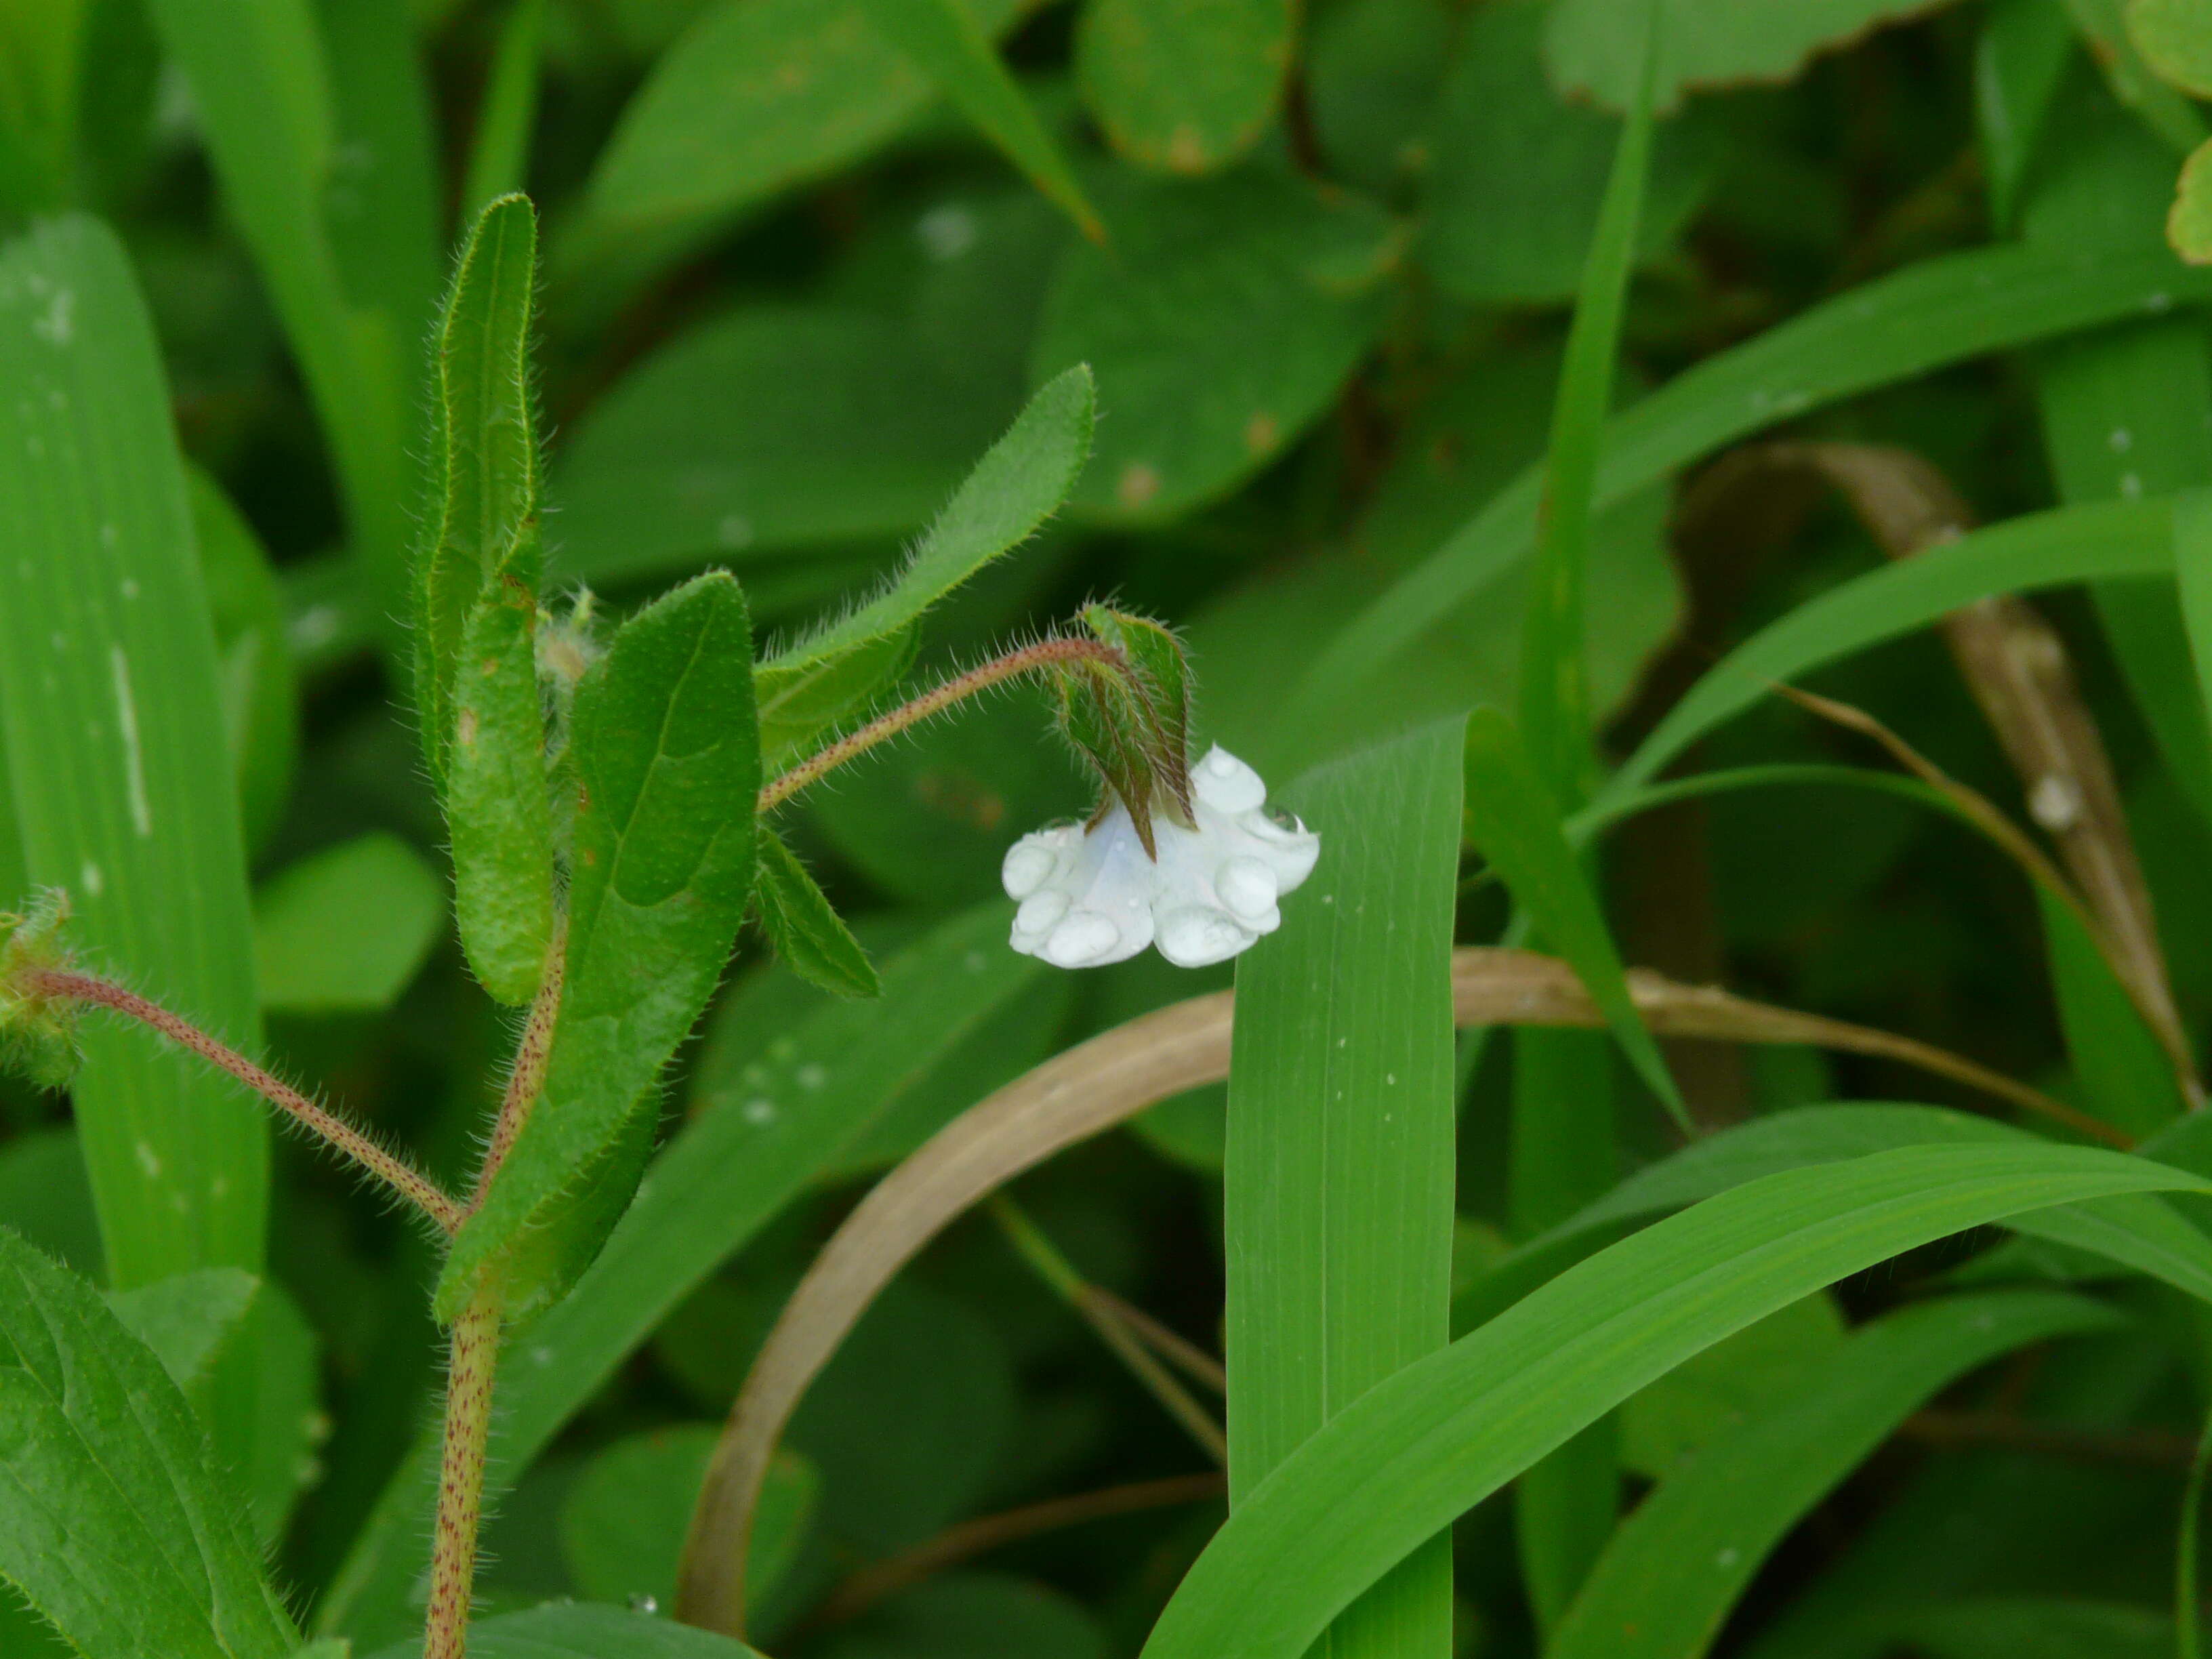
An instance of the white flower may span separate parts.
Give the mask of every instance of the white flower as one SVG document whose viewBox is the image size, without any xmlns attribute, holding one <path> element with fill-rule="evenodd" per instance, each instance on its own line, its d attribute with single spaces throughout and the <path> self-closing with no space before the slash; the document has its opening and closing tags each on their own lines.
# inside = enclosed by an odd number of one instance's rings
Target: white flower
<svg viewBox="0 0 2212 1659">
<path fill-rule="evenodd" d="M 1131 957 L 1154 943 L 1170 962 L 1185 968 L 1204 967 L 1237 955 L 1281 924 L 1277 900 L 1305 881 L 1318 857 L 1319 838 L 1295 818 L 1267 808 L 1265 783 L 1253 769 L 1217 745 L 1191 770 L 1194 830 L 1182 828 L 1158 812 L 1152 819 L 1158 860 L 1148 857 L 1127 807 L 1118 803 L 1092 828 L 1058 825 L 1024 836 L 1006 855 L 1001 876 L 1008 895 L 1020 902 L 1010 939 L 1014 949 L 1064 968 L 1099 967 Z"/>
</svg>

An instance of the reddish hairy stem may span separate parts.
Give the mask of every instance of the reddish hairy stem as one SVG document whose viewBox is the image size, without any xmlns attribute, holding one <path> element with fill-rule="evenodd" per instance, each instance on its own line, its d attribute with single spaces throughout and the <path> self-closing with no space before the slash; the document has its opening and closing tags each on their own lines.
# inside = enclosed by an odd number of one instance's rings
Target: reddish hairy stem
<svg viewBox="0 0 2212 1659">
<path fill-rule="evenodd" d="M 430 1586 L 422 1659 L 465 1659 L 477 1559 L 484 1465 L 501 1323 L 501 1308 L 495 1294 L 481 1291 L 457 1319 L 452 1329 L 439 1500 L 434 1532 Z"/>
<path fill-rule="evenodd" d="M 325 1107 L 183 1018 L 122 987 L 92 975 L 65 969 L 40 969 L 26 972 L 29 988 L 42 995 L 99 1006 L 144 1024 L 235 1078 L 421 1210 L 447 1234 L 455 1231 L 464 1216 L 459 1204 L 430 1178 Z"/>
<path fill-rule="evenodd" d="M 760 790 L 756 810 L 764 814 L 831 770 L 852 760 L 872 746 L 994 685 L 1063 662 L 1089 660 L 1121 666 L 1121 653 L 1100 642 L 1077 638 L 1053 638 L 1024 647 L 951 678 L 900 707 L 884 714 L 775 778 Z"/>
<path fill-rule="evenodd" d="M 556 911 L 542 979 L 520 1037 L 501 1107 L 464 1220 L 482 1205 L 494 1177 L 514 1145 L 541 1092 L 558 1016 L 565 976 L 566 912 Z"/>
</svg>

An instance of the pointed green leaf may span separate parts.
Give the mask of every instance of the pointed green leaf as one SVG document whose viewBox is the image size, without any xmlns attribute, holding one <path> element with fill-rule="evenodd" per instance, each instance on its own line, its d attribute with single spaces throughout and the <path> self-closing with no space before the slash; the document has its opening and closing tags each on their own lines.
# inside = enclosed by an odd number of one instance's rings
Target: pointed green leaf
<svg viewBox="0 0 2212 1659">
<path fill-rule="evenodd" d="M 1400 1561 L 1547 1451 L 1692 1354 L 1821 1285 L 1960 1230 L 2056 1206 L 2161 1191 L 2212 1190 L 2211 1184 L 2139 1158 L 2087 1149 L 2024 1146 L 1911 1148 L 1756 1180 L 1612 1246 L 1446 1349 L 1395 1372 L 1338 1413 L 1238 1507 L 1183 1579 L 1144 1650 L 1151 1659 L 1298 1659 L 1338 1613 Z"/>
<path fill-rule="evenodd" d="M 1090 454 L 1097 396 L 1090 368 L 1078 362 L 1042 386 L 1008 431 L 978 463 L 925 534 L 908 566 L 890 587 L 842 619 L 772 657 L 763 666 L 783 672 L 830 659 L 907 627 L 936 602 L 986 565 L 1032 537 L 1066 498 Z"/>
<path fill-rule="evenodd" d="M 865 13 L 875 28 L 901 50 L 1056 205 L 1095 240 L 1103 231 L 1054 139 L 999 57 L 977 16 L 959 0 L 864 0 Z"/>
<path fill-rule="evenodd" d="M 1661 1053 L 1629 998 L 1625 973 L 1597 900 L 1563 831 L 1559 806 L 1531 763 L 1510 723 L 1494 709 L 1477 709 L 1468 722 L 1466 811 L 1470 837 L 1498 872 L 1544 939 L 1571 963 L 1641 1079 L 1686 1129 L 1686 1111 Z"/>
<path fill-rule="evenodd" d="M 543 1095 L 478 1210 L 456 1238 L 437 1289 L 439 1316 L 449 1320 L 481 1285 L 495 1286 L 513 1318 L 558 1297 L 592 1259 L 630 1198 L 651 1145 L 659 1072 L 694 1025 L 717 982 L 747 907 L 755 865 L 754 806 L 760 783 L 749 623 L 742 592 L 726 573 L 700 576 L 630 618 L 576 690 L 569 738 L 579 791 L 574 835 L 565 988 Z"/>
<path fill-rule="evenodd" d="M 455 680 L 471 614 L 497 574 L 509 574 L 534 604 L 539 574 L 538 538 L 538 455 L 533 422 L 530 327 L 535 295 L 536 221 L 528 199 L 517 196 L 496 199 L 478 216 L 461 251 L 431 346 L 429 493 L 414 567 L 415 694 L 423 744 L 434 778 L 442 786 L 453 735 Z"/>
<path fill-rule="evenodd" d="M 779 836 L 763 823 L 760 828 L 756 892 L 757 912 L 780 959 L 809 983 L 839 995 L 871 998 L 880 995 L 882 983 L 864 951 L 804 866 Z"/>
<path fill-rule="evenodd" d="M 0 1466 L 0 1574 L 85 1654 L 174 1656 L 174 1659 L 283 1659 L 297 1641 L 277 1597 L 263 1579 L 243 1501 L 215 1464 L 206 1437 L 158 1358 L 130 1334 L 88 1284 L 44 1258 L 11 1233 L 0 1230 L 0 1421 L 9 1424 L 5 1463 Z"/>
<path fill-rule="evenodd" d="M 555 859 L 545 750 L 546 726 L 537 664 L 537 607 L 532 594 L 514 578 L 497 574 L 470 611 L 462 637 L 453 695 L 453 731 L 447 760 L 445 803 L 453 858 L 456 921 L 471 969 L 495 1000 L 516 1006 L 531 1002 L 544 975 L 555 908 Z"/>
</svg>

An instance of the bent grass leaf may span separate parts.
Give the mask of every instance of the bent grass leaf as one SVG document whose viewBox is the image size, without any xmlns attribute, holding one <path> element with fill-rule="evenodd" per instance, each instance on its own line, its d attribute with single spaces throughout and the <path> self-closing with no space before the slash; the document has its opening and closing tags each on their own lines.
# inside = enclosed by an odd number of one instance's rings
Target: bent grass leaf
<svg viewBox="0 0 2212 1659">
<path fill-rule="evenodd" d="M 860 647 L 872 645 L 915 623 L 929 607 L 987 564 L 1031 538 L 1066 500 L 1090 455 L 1096 404 L 1095 384 L 1089 366 L 1079 363 L 1054 377 L 1038 390 L 1008 432 L 985 454 L 925 533 L 908 564 L 889 588 L 835 623 L 769 658 L 762 667 L 781 675 L 837 659 Z"/>
<path fill-rule="evenodd" d="M 2197 1179 L 2125 1155 L 2084 1149 L 2025 1146 L 1918 1147 L 1769 1176 L 1720 1195 L 1601 1252 L 1443 1352 L 1394 1374 L 1334 1418 L 1235 1511 L 1182 1581 L 1145 1647 L 1148 1659 L 1297 1659 L 1339 1612 L 1407 1554 L 1534 1461 L 1689 1356 L 1817 1288 L 1939 1237 L 2052 1206 L 2161 1191 L 2212 1190 Z"/>
<path fill-rule="evenodd" d="M 1737 1600 L 1776 1545 L 1919 1405 L 1974 1368 L 2030 1343 L 2114 1329 L 2125 1322 L 2115 1310 L 2083 1297 L 2041 1290 L 1954 1297 L 1889 1315 L 1854 1333 L 1817 1380 L 1793 1399 L 1704 1447 L 1692 1462 L 1660 1484 L 1622 1524 L 1547 1649 L 1547 1659 L 1701 1659 Z"/>
<path fill-rule="evenodd" d="M 492 203 L 477 217 L 461 251 L 431 345 L 428 505 L 414 568 L 415 698 L 425 752 L 433 777 L 443 787 L 454 733 L 456 683 L 470 618 L 499 575 L 511 575 L 533 603 L 538 580 L 538 454 L 532 404 L 530 326 L 535 282 L 536 221 L 527 199 L 512 196 Z"/>
<path fill-rule="evenodd" d="M 120 244 L 93 220 L 65 216 L 0 250 L 0 378 L 15 394 L 0 401 L 0 539 L 16 552 L 0 562 L 0 614 L 42 622 L 0 632 L 0 738 L 28 882 L 70 891 L 72 939 L 94 964 L 121 969 L 234 1046 L 252 1052 L 260 1038 L 244 852 L 221 710 L 218 662 L 156 344 Z M 101 1018 L 85 1022 L 74 1109 L 100 1214 L 112 1285 L 131 1288 L 196 1266 L 260 1267 L 267 1186 L 267 1132 L 258 1107 L 234 1085 L 144 1031 Z"/>
<path fill-rule="evenodd" d="M 927 73 L 933 82 L 1057 206 L 1094 240 L 1102 238 L 1104 231 L 1053 138 L 1000 58 L 975 14 L 959 0 L 863 0 L 866 15 L 874 27 Z"/>
<path fill-rule="evenodd" d="M 1708 358 L 1608 422 L 1592 505 L 1601 513 L 1680 467 L 1741 438 L 1838 398 L 1974 357 L 2133 315 L 2160 315 L 2212 294 L 2212 273 L 2191 270 L 2165 254 L 2140 255 L 2010 246 L 1927 259 L 1824 303 L 1735 349 Z M 1297 716 L 1354 691 L 1368 672 L 1525 557 L 1534 543 L 1542 485 L 1540 465 L 1526 470 L 1428 557 L 1361 611 L 1318 653 L 1297 695 Z"/>
<path fill-rule="evenodd" d="M 578 783 L 565 986 L 543 1095 L 475 1214 L 456 1237 L 436 1293 L 440 1317 L 449 1321 L 481 1284 L 495 1284 L 513 1317 L 560 1297 L 593 1257 L 629 1199 L 649 1150 L 659 1073 L 698 1018 L 723 969 L 750 894 L 755 846 L 754 803 L 760 785 L 749 627 L 742 591 L 726 574 L 714 574 L 679 588 L 629 619 L 576 690 L 569 737 Z"/>
<path fill-rule="evenodd" d="M 842 996 L 872 998 L 881 994 L 881 981 L 867 955 L 798 858 L 775 830 L 763 823 L 760 827 L 754 909 L 780 959 L 805 981 Z"/>
<path fill-rule="evenodd" d="M 0 1416 L 11 1425 L 5 1469 L 0 1469 L 0 1574 L 83 1653 L 176 1655 L 177 1659 L 283 1659 L 298 1643 L 279 1600 L 260 1575 L 259 1553 L 245 1524 L 246 1504 L 216 1468 L 206 1437 L 156 1356 L 131 1334 L 88 1283 L 48 1261 L 10 1232 L 0 1231 Z"/>
<path fill-rule="evenodd" d="M 1083 97 L 1115 149 L 1139 166 L 1185 175 L 1213 172 L 1256 144 L 1275 112 L 1291 58 L 1296 12 L 1289 0 L 1091 0 L 1076 27 L 1076 75 Z"/>
<path fill-rule="evenodd" d="M 488 1491 L 503 1491 L 678 1304 L 856 1142 L 930 1083 L 938 1067 L 1042 981 L 1049 969 L 1006 948 L 1007 905 L 997 900 L 954 918 L 884 963 L 880 1000 L 828 1002 L 788 1031 L 790 1048 L 770 1055 L 730 1045 L 713 1024 L 701 1054 L 692 1118 L 656 1158 L 633 1205 L 574 1291 L 535 1323 L 505 1370 L 492 1436 Z M 419 1613 L 408 1598 L 428 1556 L 421 1518 L 434 1500 L 438 1462 L 435 1437 L 422 1442 L 386 1490 L 319 1613 L 322 1629 L 348 1631 L 363 1644 L 397 1640 Z"/>
<path fill-rule="evenodd" d="M 1449 1340 L 1455 1125 L 1450 957 L 1459 838 L 1462 732 L 1454 720 L 1307 776 L 1284 801 L 1322 835 L 1322 862 L 1275 936 L 1239 960 L 1224 1177 L 1230 1480 L 1232 1507 L 1339 1409 L 1399 1367 Z M 1334 1626 L 1331 1651 L 1346 1656 L 1443 1656 L 1452 1647 L 1449 1547 L 1429 1550 L 1369 1595 Z"/>
<path fill-rule="evenodd" d="M 1664 1060 L 1630 998 L 1625 972 L 1597 900 L 1564 833 L 1559 810 L 1507 718 L 1493 709 L 1478 709 L 1468 718 L 1465 750 L 1466 809 L 1469 834 L 1546 939 L 1571 962 L 1638 1073 L 1680 1123 L 1688 1127 L 1687 1112 Z"/>
</svg>

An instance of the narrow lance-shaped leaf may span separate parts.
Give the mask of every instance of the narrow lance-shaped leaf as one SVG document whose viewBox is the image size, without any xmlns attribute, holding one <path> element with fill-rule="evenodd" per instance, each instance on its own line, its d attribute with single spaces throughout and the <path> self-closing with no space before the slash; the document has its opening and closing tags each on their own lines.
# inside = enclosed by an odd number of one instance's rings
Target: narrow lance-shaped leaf
<svg viewBox="0 0 2212 1659">
<path fill-rule="evenodd" d="M 984 456 L 926 533 L 904 571 L 887 590 L 839 622 L 771 658 L 763 667 L 784 672 L 835 659 L 908 626 L 945 594 L 1036 532 L 1065 501 L 1090 453 L 1095 410 L 1095 387 L 1089 367 L 1078 363 L 1041 387 L 1005 436 Z"/>
<path fill-rule="evenodd" d="M 246 1504 L 216 1466 L 205 1436 L 161 1361 L 123 1325 L 88 1283 L 51 1261 L 12 1233 L 0 1229 L 0 1420 L 9 1424 L 8 1455 L 0 1473 L 0 1575 L 84 1654 L 158 1654 L 179 1659 L 283 1659 L 297 1639 L 276 1596 L 260 1576 L 258 1551 L 245 1524 Z"/>
<path fill-rule="evenodd" d="M 561 1295 L 592 1260 L 629 1201 L 651 1145 L 659 1073 L 702 1012 L 726 960 L 750 895 L 756 844 L 754 807 L 760 781 L 749 621 L 741 589 L 726 573 L 699 577 L 629 619 L 576 690 L 569 738 L 579 793 L 574 833 L 566 981 L 544 1093 L 478 1210 L 456 1239 L 436 1292 L 439 1316 L 449 1320 L 479 1287 L 494 1287 L 516 1318 Z"/>
<path fill-rule="evenodd" d="M 1917 1147 L 1758 1180 L 1634 1236 L 1577 1267 L 1446 1350 L 1397 1371 L 1334 1417 L 1236 1510 L 1182 1581 L 1144 1650 L 1150 1659 L 1297 1659 L 1341 1609 L 1406 1556 L 1539 1456 L 1682 1360 L 1818 1287 L 1943 1236 L 2050 1206 L 2163 1190 L 2212 1190 L 2197 1178 L 2121 1154 L 2075 1148 Z"/>
<path fill-rule="evenodd" d="M 1638 1074 L 1686 1130 L 1687 1113 L 1656 1043 L 1629 1000 L 1625 973 L 1597 900 L 1564 833 L 1559 811 L 1506 717 L 1492 709 L 1477 709 L 1468 719 L 1466 749 L 1466 812 L 1470 835 L 1550 945 L 1571 963 Z"/>
<path fill-rule="evenodd" d="M 908 56 L 988 138 L 1092 240 L 1103 240 L 1103 229 L 1054 139 L 1000 59 L 977 16 L 957 0 L 864 0 L 863 9 L 876 29 Z"/>
<path fill-rule="evenodd" d="M 1322 862 L 1281 932 L 1240 960 L 1224 1167 L 1231 1504 L 1241 1503 L 1282 1460 L 1350 1401 L 1400 1366 L 1442 1346 L 1449 1337 L 1455 1124 L 1450 956 L 1459 833 L 1461 732 L 1450 721 L 1310 775 L 1285 800 L 1322 834 Z M 1330 1651 L 1348 1659 L 1440 1659 L 1452 1646 L 1449 1546 L 1424 1551 L 1352 1607 L 1333 1627 Z"/>
<path fill-rule="evenodd" d="M 756 912 L 779 957 L 801 978 L 819 988 L 844 996 L 874 997 L 881 993 L 880 981 L 866 954 L 801 863 L 772 828 L 761 824 L 756 885 Z"/>
</svg>

